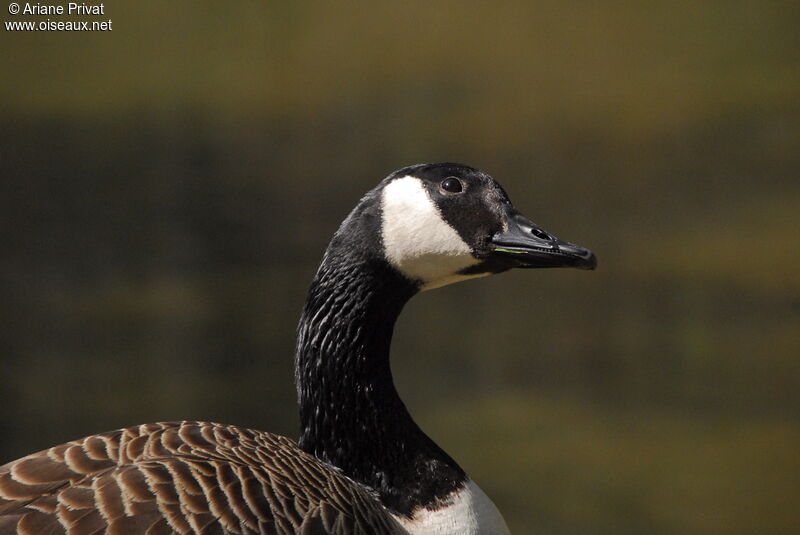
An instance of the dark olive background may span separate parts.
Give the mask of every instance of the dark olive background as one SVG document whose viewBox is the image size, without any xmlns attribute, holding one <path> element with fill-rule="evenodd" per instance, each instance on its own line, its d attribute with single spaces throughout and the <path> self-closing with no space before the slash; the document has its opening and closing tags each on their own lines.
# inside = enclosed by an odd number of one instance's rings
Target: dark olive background
<svg viewBox="0 0 800 535">
<path fill-rule="evenodd" d="M 550 232 L 596 251 L 598 271 L 520 271 L 425 293 L 411 301 L 394 334 L 393 365 L 399 388 L 420 424 L 465 467 L 502 509 L 514 533 L 725 534 L 800 532 L 800 81 L 800 10 L 796 1 L 512 2 L 105 2 L 111 33 L 0 32 L 0 230 L 0 460 L 8 460 L 85 434 L 150 421 L 184 419 L 216 420 L 296 435 L 292 366 L 294 330 L 310 278 L 333 231 L 362 194 L 398 166 L 424 161 L 456 160 L 482 168 L 500 180 L 520 210 Z M 4 4 L 2 20 L 40 20 L 48 17 L 9 16 Z"/>
</svg>

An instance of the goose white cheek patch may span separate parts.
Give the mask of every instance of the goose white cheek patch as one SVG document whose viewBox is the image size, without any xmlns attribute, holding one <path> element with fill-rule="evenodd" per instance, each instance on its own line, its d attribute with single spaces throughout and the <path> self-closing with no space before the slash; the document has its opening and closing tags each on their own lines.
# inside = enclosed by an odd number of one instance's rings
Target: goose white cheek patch
<svg viewBox="0 0 800 535">
<path fill-rule="evenodd" d="M 409 278 L 422 281 L 423 291 L 481 275 L 461 275 L 457 273 L 479 261 L 472 256 L 470 247 L 444 219 L 419 179 L 409 176 L 393 180 L 384 189 L 382 195 L 382 234 L 386 257 L 393 266 Z"/>
</svg>

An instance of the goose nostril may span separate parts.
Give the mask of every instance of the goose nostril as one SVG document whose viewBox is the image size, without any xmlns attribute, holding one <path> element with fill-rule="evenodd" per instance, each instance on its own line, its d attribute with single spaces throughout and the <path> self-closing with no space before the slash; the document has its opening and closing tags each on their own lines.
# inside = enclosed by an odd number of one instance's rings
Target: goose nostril
<svg viewBox="0 0 800 535">
<path fill-rule="evenodd" d="M 551 241 L 552 237 L 544 231 L 540 229 L 533 227 L 530 232 L 536 237 L 543 240 Z"/>
</svg>

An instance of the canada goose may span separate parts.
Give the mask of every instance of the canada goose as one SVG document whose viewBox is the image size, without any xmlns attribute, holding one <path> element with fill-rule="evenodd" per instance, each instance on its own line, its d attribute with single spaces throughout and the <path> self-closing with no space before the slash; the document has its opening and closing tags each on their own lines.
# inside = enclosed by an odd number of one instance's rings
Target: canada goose
<svg viewBox="0 0 800 535">
<path fill-rule="evenodd" d="M 492 502 L 452 459 L 415 424 L 395 390 L 389 364 L 389 349 L 394 323 L 405 303 L 417 292 L 514 268 L 558 267 L 595 268 L 595 257 L 589 250 L 561 241 L 537 227 L 514 208 L 504 190 L 487 174 L 465 165 L 445 163 L 415 165 L 396 171 L 365 195 L 335 233 L 312 283 L 298 328 L 296 371 L 301 427 L 299 443 L 270 433 L 205 422 L 187 422 L 148 424 L 90 436 L 38 452 L 0 467 L 0 534 L 276 534 L 507 534 L 508 528 Z"/>
</svg>

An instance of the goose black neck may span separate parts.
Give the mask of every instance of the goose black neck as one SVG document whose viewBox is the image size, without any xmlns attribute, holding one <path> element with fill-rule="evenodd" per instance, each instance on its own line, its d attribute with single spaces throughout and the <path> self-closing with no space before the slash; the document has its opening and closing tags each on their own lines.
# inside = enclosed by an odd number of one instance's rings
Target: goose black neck
<svg viewBox="0 0 800 535">
<path fill-rule="evenodd" d="M 296 359 L 296 377 L 300 410 L 301 430 L 300 445 L 302 449 L 339 468 L 349 477 L 375 490 L 385 506 L 396 513 L 410 516 L 414 508 L 430 506 L 461 486 L 466 476 L 459 466 L 430 439 L 413 421 L 394 386 L 389 360 L 390 343 L 395 322 L 405 304 L 417 291 L 416 285 L 398 273 L 382 259 L 371 258 L 366 252 L 349 251 L 345 254 L 329 249 L 312 284 L 299 326 Z"/>
</svg>

